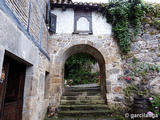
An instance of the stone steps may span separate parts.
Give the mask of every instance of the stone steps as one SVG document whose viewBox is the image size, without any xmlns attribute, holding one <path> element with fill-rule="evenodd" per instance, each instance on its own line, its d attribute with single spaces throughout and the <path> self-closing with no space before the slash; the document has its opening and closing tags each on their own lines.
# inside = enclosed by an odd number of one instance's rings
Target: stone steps
<svg viewBox="0 0 160 120">
<path fill-rule="evenodd" d="M 69 87 L 65 88 L 66 93 L 67 92 L 71 91 L 72 92 L 82 92 L 86 91 L 84 92 L 89 91 L 87 92 L 91 91 L 100 92 L 100 87 L 85 87 L 87 88 L 77 87 L 78 88 L 74 87 Z"/>
<path fill-rule="evenodd" d="M 86 104 L 88 105 L 61 105 L 59 106 L 59 110 L 64 110 L 68 111 L 73 110 L 107 110 L 108 109 L 107 105 L 102 105 L 104 104 L 100 105 L 102 104 L 96 105 L 92 104 L 90 105 Z"/>
<path fill-rule="evenodd" d="M 123 119 L 117 118 L 113 118 L 105 116 L 99 117 L 76 117 L 64 116 L 66 117 L 52 118 L 48 118 L 44 120 L 125 120 Z"/>
<path fill-rule="evenodd" d="M 102 96 L 62 96 L 61 99 L 64 100 L 64 99 L 67 100 L 98 100 L 102 99 Z"/>
<path fill-rule="evenodd" d="M 68 105 L 77 105 L 75 104 L 80 105 L 86 104 L 84 105 L 89 104 L 105 104 L 105 100 L 61 100 L 60 104 L 61 103 L 63 105 L 67 104 Z"/>
<path fill-rule="evenodd" d="M 98 95 L 96 96 L 101 95 L 101 94 L 102 93 L 93 91 L 87 92 L 71 92 L 73 91 L 67 92 L 65 91 L 63 94 L 63 96 L 94 96 Z"/>
<path fill-rule="evenodd" d="M 108 116 L 110 113 L 110 111 L 104 110 L 81 110 L 79 111 L 75 110 L 71 110 L 69 111 L 59 111 L 58 115 L 59 117 L 68 116 L 84 117 L 91 117 L 104 116 Z"/>
<path fill-rule="evenodd" d="M 100 86 L 93 85 L 95 86 L 87 85 L 80 85 L 82 86 L 73 87 L 69 87 L 65 88 L 65 92 L 63 94 L 61 98 L 60 105 L 58 108 L 58 118 L 62 118 L 72 120 L 68 118 L 73 118 L 73 120 L 83 120 L 82 118 L 86 118 L 85 120 L 95 120 L 91 118 L 99 117 L 103 117 L 102 116 L 107 118 L 106 115 L 107 117 L 110 113 L 106 104 L 106 103 L 101 94 L 100 87 Z M 108 119 L 103 119 L 106 120 Z"/>
</svg>

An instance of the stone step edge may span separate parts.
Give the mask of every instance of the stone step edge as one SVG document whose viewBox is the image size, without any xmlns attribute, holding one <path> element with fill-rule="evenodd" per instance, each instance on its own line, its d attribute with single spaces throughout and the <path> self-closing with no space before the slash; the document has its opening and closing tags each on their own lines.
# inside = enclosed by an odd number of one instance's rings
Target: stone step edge
<svg viewBox="0 0 160 120">
<path fill-rule="evenodd" d="M 79 111 L 75 110 L 71 110 L 69 111 L 59 111 L 58 114 L 89 114 L 102 113 L 108 113 L 109 114 L 113 112 L 112 110 L 95 110 L 97 111 L 93 110 L 88 110 L 86 111 L 82 110 L 84 111 L 80 110 Z"/>
<path fill-rule="evenodd" d="M 85 88 L 77 88 L 73 87 L 73 88 L 70 87 L 66 88 L 65 86 L 64 90 L 101 90 L 100 87 L 94 87 L 92 88 L 93 87 Z"/>
<path fill-rule="evenodd" d="M 59 107 L 69 107 L 67 108 L 74 107 L 102 107 L 107 108 L 109 107 L 105 104 L 96 105 L 90 104 L 86 104 L 88 105 L 59 105 Z"/>
<path fill-rule="evenodd" d="M 76 97 L 78 98 L 61 98 L 61 100 L 78 100 L 82 101 L 87 100 L 103 100 L 105 99 L 98 97 L 100 98 L 82 98 Z"/>
<path fill-rule="evenodd" d="M 105 102 L 105 100 L 101 99 L 103 100 L 60 100 L 60 102 Z"/>
</svg>

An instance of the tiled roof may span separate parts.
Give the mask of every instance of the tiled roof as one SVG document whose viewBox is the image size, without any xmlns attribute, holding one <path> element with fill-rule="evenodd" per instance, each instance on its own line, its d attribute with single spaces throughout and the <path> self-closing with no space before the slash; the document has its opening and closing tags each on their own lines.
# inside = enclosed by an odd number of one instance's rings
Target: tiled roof
<svg viewBox="0 0 160 120">
<path fill-rule="evenodd" d="M 72 0 L 51 0 L 51 5 L 53 5 L 55 7 L 63 7 L 61 6 L 66 7 L 83 7 L 96 8 L 103 7 L 101 6 L 106 4 L 105 3 L 99 4 L 101 3 L 86 2 L 72 2 Z"/>
</svg>

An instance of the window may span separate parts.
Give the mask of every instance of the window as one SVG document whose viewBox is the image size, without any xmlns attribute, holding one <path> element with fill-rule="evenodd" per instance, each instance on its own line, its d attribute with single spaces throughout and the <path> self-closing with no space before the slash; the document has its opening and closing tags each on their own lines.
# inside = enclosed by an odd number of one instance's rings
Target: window
<svg viewBox="0 0 160 120">
<path fill-rule="evenodd" d="M 48 94 L 49 90 L 49 81 L 50 77 L 49 76 L 49 72 L 46 71 L 45 74 L 45 84 L 44 97 L 46 100 L 49 96 L 49 92 Z"/>
<path fill-rule="evenodd" d="M 73 33 L 75 34 L 79 34 L 83 33 L 88 34 L 92 34 L 92 16 L 90 11 L 76 10 L 74 12 L 74 32 Z"/>
<path fill-rule="evenodd" d="M 56 33 L 56 26 L 57 16 L 52 13 L 51 14 L 51 10 L 50 1 L 46 4 L 46 18 L 45 16 L 46 20 L 46 23 L 49 28 L 49 32 L 52 33 Z"/>
</svg>

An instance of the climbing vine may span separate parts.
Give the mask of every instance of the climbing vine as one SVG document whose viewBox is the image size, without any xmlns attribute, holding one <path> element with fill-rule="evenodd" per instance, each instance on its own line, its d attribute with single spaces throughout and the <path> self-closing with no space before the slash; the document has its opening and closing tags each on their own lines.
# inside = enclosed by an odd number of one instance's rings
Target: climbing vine
<svg viewBox="0 0 160 120">
<path fill-rule="evenodd" d="M 121 52 L 125 54 L 127 54 L 130 50 L 130 40 L 132 36 L 136 35 L 139 31 L 141 24 L 142 17 L 145 15 L 146 7 L 146 5 L 140 0 L 113 0 L 108 4 L 106 5 L 104 10 L 103 11 L 103 15 L 107 18 L 107 22 L 111 23 L 113 27 L 113 29 L 114 37 L 118 40 Z M 130 32 L 130 28 L 132 28 L 133 31 Z"/>
</svg>

